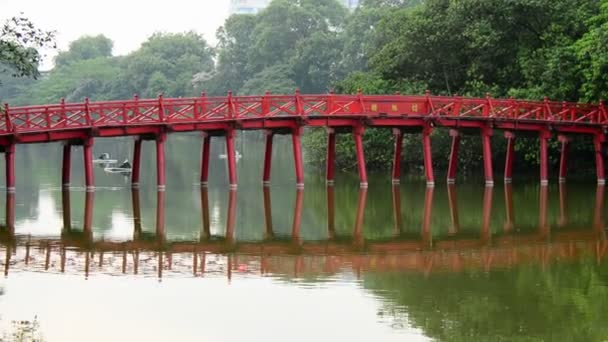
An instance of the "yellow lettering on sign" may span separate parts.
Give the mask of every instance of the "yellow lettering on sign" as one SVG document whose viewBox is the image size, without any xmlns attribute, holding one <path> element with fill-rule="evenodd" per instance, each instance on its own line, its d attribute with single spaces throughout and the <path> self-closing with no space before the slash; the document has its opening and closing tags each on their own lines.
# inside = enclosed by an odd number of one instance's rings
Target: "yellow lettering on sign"
<svg viewBox="0 0 608 342">
<path fill-rule="evenodd" d="M 418 110 L 418 105 L 416 104 L 412 104 L 411 109 L 413 112 L 417 112 Z"/>
<path fill-rule="evenodd" d="M 378 108 L 377 104 L 372 104 L 371 107 L 371 111 L 377 111 L 378 109 Z"/>
<path fill-rule="evenodd" d="M 392 104 L 392 105 L 391 107 L 392 111 L 396 112 L 398 110 L 398 106 L 396 104 Z"/>
</svg>

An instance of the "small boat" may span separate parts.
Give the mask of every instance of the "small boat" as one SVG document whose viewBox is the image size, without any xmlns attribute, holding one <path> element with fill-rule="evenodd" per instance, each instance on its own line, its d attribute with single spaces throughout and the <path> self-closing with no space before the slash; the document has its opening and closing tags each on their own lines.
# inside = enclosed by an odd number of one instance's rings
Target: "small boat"
<svg viewBox="0 0 608 342">
<path fill-rule="evenodd" d="M 236 150 L 235 157 L 237 161 L 242 158 L 241 152 L 237 151 Z M 219 157 L 219 159 L 225 159 L 227 158 L 227 154 L 220 154 Z"/>
<path fill-rule="evenodd" d="M 131 163 L 130 163 L 127 158 L 120 166 L 116 167 L 105 167 L 104 170 L 105 172 L 112 173 L 127 174 L 131 173 L 132 169 Z"/>
<path fill-rule="evenodd" d="M 110 159 L 110 157 L 109 153 L 103 153 L 97 158 L 99 159 L 94 159 L 93 162 L 95 164 L 110 164 L 117 163 L 118 161 L 114 159 Z"/>
</svg>

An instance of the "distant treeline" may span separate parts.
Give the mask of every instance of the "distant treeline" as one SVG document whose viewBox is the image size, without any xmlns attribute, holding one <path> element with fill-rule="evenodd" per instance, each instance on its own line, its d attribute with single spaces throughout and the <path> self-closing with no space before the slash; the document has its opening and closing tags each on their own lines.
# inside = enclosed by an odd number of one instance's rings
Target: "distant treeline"
<svg viewBox="0 0 608 342">
<path fill-rule="evenodd" d="M 275 0 L 258 15 L 232 15 L 217 32 L 218 44 L 214 49 L 197 33 L 154 34 L 137 50 L 126 56 L 112 57 L 112 42 L 104 36 L 85 37 L 73 42 L 69 49 L 56 57 L 54 68 L 38 81 L 1 76 L 0 98 L 14 105 L 55 102 L 63 97 L 68 101 L 116 99 L 129 98 L 136 93 L 143 97 L 153 97 L 162 92 L 167 96 L 195 96 L 204 91 L 211 95 L 221 95 L 231 90 L 237 94 L 292 93 L 297 87 L 304 93 L 322 93 L 332 90 L 342 93 L 354 93 L 359 88 L 368 94 L 406 93 L 417 94 L 429 89 L 433 94 L 481 96 L 488 92 L 493 96 L 541 99 L 545 96 L 558 100 L 595 102 L 608 96 L 608 0 L 365 0 L 359 8 L 351 13 L 335 0 Z M 368 168 L 385 168 L 390 164 L 391 142 L 389 131 L 369 129 L 366 134 Z M 306 155 L 309 162 L 319 165 L 324 163 L 324 133 L 320 131 L 306 135 Z M 461 164 L 466 170 L 477 170 L 480 160 L 480 144 L 476 136 L 464 140 Z M 537 163 L 536 139 L 522 139 L 516 146 L 519 167 L 529 168 Z M 338 167 L 350 170 L 355 164 L 351 139 L 341 139 L 338 144 Z M 440 168 L 445 165 L 449 141 L 447 134 L 439 130 L 433 137 L 435 160 Z M 405 138 L 407 166 L 422 165 L 417 135 Z M 592 153 L 588 141 L 576 141 L 573 163 L 593 163 Z M 504 141 L 497 136 L 494 145 L 497 167 L 501 164 Z"/>
</svg>

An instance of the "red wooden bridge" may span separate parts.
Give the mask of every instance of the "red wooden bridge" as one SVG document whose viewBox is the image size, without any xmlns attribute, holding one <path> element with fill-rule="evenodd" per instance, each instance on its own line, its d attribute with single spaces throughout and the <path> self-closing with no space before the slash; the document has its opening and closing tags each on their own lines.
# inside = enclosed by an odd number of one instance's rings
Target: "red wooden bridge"
<svg viewBox="0 0 608 342">
<path fill-rule="evenodd" d="M 94 137 L 136 136 L 131 181 L 135 187 L 139 184 L 141 140 L 156 140 L 157 182 L 159 190 L 165 190 L 165 162 L 164 143 L 169 132 L 203 131 L 201 183 L 207 185 L 211 137 L 224 136 L 226 142 L 229 183 L 232 189 L 237 186 L 234 140 L 236 130 L 265 130 L 266 144 L 263 181 L 267 186 L 270 181 L 272 143 L 274 134 L 288 134 L 292 136 L 297 187 L 303 187 L 304 178 L 300 140 L 304 127 L 325 127 L 328 133 L 327 162 L 327 182 L 332 185 L 334 179 L 335 134 L 351 132 L 355 143 L 361 187 L 368 186 L 362 138 L 366 127 L 382 127 L 393 130 L 395 141 L 393 172 L 393 182 L 399 182 L 403 133 L 421 133 L 422 137 L 426 180 L 429 186 L 434 185 L 430 135 L 434 127 L 447 127 L 453 139 L 448 174 L 448 182 L 455 182 L 460 134 L 475 132 L 482 138 L 485 181 L 489 187 L 494 183 L 490 138 L 495 130 L 502 130 L 507 141 L 507 153 L 505 167 L 505 182 L 511 182 L 515 138 L 518 132 L 538 134 L 540 150 L 540 183 L 545 186 L 548 182 L 547 141 L 556 134 L 562 145 L 559 179 L 565 182 L 568 141 L 572 135 L 592 135 L 596 153 L 597 178 L 600 185 L 605 183 L 604 167 L 601 152 L 608 124 L 608 116 L 604 104 L 582 104 L 544 100 L 539 102 L 510 99 L 474 98 L 433 96 L 428 92 L 422 96 L 392 95 L 388 96 L 350 95 L 302 95 L 298 91 L 293 95 L 235 96 L 230 93 L 223 97 L 169 98 L 140 99 L 136 96 L 130 100 L 98 102 L 66 103 L 21 107 L 5 106 L 0 123 L 0 145 L 6 157 L 6 182 L 8 191 L 15 191 L 14 153 L 16 144 L 64 141 L 63 160 L 63 184 L 68 186 L 70 179 L 70 152 L 73 145 L 84 145 L 85 182 L 88 191 L 94 189 L 92 150 Z"/>
</svg>

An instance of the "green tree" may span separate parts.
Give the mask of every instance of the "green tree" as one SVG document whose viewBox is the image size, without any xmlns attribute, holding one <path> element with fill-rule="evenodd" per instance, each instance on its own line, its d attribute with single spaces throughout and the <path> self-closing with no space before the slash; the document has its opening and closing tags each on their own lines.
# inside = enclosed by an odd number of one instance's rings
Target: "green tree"
<svg viewBox="0 0 608 342">
<path fill-rule="evenodd" d="M 56 56 L 54 61 L 56 66 L 64 66 L 74 62 L 78 61 L 103 57 L 111 57 L 112 55 L 113 42 L 108 38 L 102 35 L 98 35 L 96 36 L 84 36 L 70 43 L 68 51 L 61 52 Z"/>
</svg>

